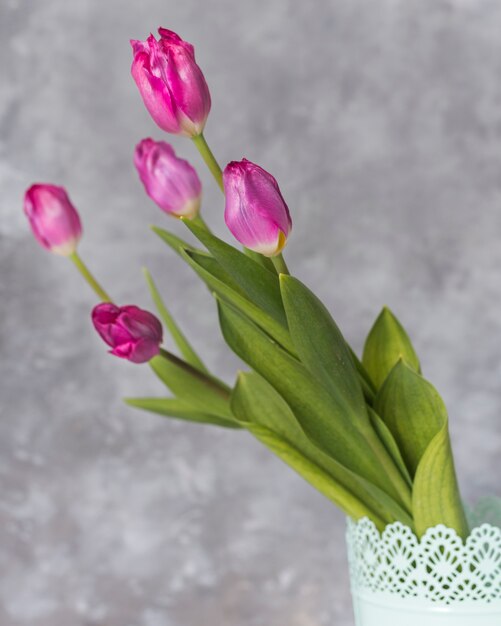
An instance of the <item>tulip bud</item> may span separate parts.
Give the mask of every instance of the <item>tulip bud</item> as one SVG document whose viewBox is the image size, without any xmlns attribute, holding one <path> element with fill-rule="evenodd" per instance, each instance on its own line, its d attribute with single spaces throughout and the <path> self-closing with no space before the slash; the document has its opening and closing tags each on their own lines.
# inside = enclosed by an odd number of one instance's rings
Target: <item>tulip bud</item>
<svg viewBox="0 0 501 626">
<path fill-rule="evenodd" d="M 288 208 L 282 196 L 277 182 L 273 176 L 257 165 L 244 158 L 241 162 L 230 162 L 226 167 L 223 174 L 223 181 L 226 201 L 225 206 L 225 221 L 229 229 L 237 240 L 244 246 L 249 249 L 269 257 L 277 256 L 285 246 L 292 224 Z"/>
<path fill-rule="evenodd" d="M 201 182 L 195 170 L 187 161 L 177 157 L 172 147 L 165 142 L 147 138 L 142 140 L 136 147 L 134 155 L 134 162 L 140 178 L 149 197 L 164 211 L 177 217 L 185 217 L 191 220 L 198 215 L 201 201 Z"/>
<path fill-rule="evenodd" d="M 119 307 L 109 302 L 97 304 L 92 311 L 92 321 L 95 328 L 101 337 L 112 349 L 110 353 L 135 363 L 144 363 L 159 354 L 163 331 L 160 321 L 152 314 L 133 305 Z"/>
<path fill-rule="evenodd" d="M 160 38 L 158 42 L 152 34 L 146 41 L 132 40 L 133 60 L 131 71 L 147 109 L 158 126 L 167 132 L 192 137 L 199 135 L 203 131 L 211 106 L 211 100 L 209 90 L 202 72 L 195 60 L 193 46 L 179 37 L 175 32 L 159 27 Z"/>
<path fill-rule="evenodd" d="M 24 199 L 24 211 L 30 223 L 34 236 L 43 247 L 58 255 L 69 256 L 74 253 L 82 233 L 80 218 L 63 187 L 47 184 L 34 184 L 26 191 Z"/>
</svg>

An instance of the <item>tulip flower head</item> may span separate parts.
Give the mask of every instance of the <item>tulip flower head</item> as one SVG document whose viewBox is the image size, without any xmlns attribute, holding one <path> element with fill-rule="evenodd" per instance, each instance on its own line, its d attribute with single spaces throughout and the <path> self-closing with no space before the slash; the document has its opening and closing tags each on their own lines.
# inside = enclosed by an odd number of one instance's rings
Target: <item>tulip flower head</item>
<svg viewBox="0 0 501 626">
<path fill-rule="evenodd" d="M 193 46 L 179 37 L 175 32 L 159 27 L 160 38 L 158 42 L 151 33 L 146 41 L 132 40 L 133 58 L 131 72 L 148 111 L 159 127 L 169 133 L 195 137 L 203 131 L 211 106 L 211 100 L 209 90 L 203 74 L 195 60 Z"/>
<path fill-rule="evenodd" d="M 74 253 L 82 233 L 82 228 L 79 216 L 75 208 L 72 204 L 65 189 L 61 187 L 49 184 L 34 184 L 26 191 L 24 199 L 24 211 L 28 219 L 34 235 L 38 242 L 45 248 L 58 255 L 69 256 Z"/>
<path fill-rule="evenodd" d="M 133 305 L 119 307 L 109 302 L 97 304 L 92 311 L 92 321 L 95 328 L 101 337 L 111 348 L 110 353 L 135 363 L 144 363 L 159 354 L 162 341 L 163 331 L 160 321 L 152 314 Z"/>
<path fill-rule="evenodd" d="M 259 166 L 243 158 L 240 162 L 230 162 L 226 167 L 223 174 L 223 180 L 225 195 L 225 221 L 229 229 L 237 240 L 244 246 L 249 249 L 269 257 L 277 256 L 284 247 L 292 227 L 292 223 L 288 208 L 282 196 L 277 182 L 274 177 Z"/>
<path fill-rule="evenodd" d="M 134 155 L 134 162 L 140 178 L 148 195 L 163 211 L 177 217 L 185 217 L 191 220 L 198 215 L 201 201 L 201 182 L 195 170 L 187 161 L 177 157 L 173 149 L 168 143 L 147 138 L 142 140 L 136 147 Z"/>
</svg>

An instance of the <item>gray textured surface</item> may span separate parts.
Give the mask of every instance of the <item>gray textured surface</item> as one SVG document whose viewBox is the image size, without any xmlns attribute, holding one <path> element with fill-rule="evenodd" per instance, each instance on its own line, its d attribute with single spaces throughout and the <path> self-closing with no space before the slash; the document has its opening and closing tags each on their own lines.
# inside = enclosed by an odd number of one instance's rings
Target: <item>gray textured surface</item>
<svg viewBox="0 0 501 626">
<path fill-rule="evenodd" d="M 143 136 L 161 137 L 144 110 L 129 74 L 129 37 L 142 38 L 158 24 L 174 28 L 194 44 L 212 91 L 214 104 L 206 134 L 221 162 L 245 155 L 275 173 L 292 210 L 296 228 L 286 254 L 290 265 L 330 305 L 349 340 L 358 347 L 383 302 L 391 306 L 410 330 L 428 375 L 444 396 L 450 410 L 459 473 L 466 497 L 501 492 L 499 462 L 501 439 L 501 3 L 493 1 L 339 0 L 329 2 L 158 0 L 128 2 L 93 0 L 2 0 L 1 8 L 2 59 L 0 165 L 1 227 L 0 616 L 0 626 L 349 626 L 352 622 L 345 567 L 342 515 L 245 435 L 167 421 L 123 407 L 120 396 L 161 391 L 147 370 L 109 357 L 89 326 L 88 312 L 95 299 L 67 262 L 41 251 L 32 240 L 20 210 L 22 191 L 33 179 L 67 185 L 86 226 L 81 252 L 119 302 L 149 305 L 139 266 L 147 264 L 160 282 L 169 302 L 210 364 L 230 380 L 236 364 L 219 339 L 212 302 L 196 279 L 148 232 L 147 223 L 158 222 L 181 232 L 181 225 L 167 220 L 144 196 L 131 165 L 132 146 Z M 221 197 L 202 167 L 206 217 L 222 234 Z M 188 140 L 172 140 L 179 153 L 201 165 Z"/>
</svg>

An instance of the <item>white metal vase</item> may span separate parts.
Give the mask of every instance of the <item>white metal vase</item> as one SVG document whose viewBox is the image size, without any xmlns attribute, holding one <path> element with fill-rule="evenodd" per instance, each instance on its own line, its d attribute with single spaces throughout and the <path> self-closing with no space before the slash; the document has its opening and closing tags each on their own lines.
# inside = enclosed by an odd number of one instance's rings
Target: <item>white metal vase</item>
<svg viewBox="0 0 501 626">
<path fill-rule="evenodd" d="M 347 539 L 351 586 L 356 626 L 501 626 L 501 499 L 489 498 L 482 501 L 470 515 L 471 533 L 465 542 L 451 529 L 441 525 L 428 529 L 420 541 L 410 528 L 398 522 L 390 524 L 381 534 L 370 520 L 348 521 Z"/>
</svg>

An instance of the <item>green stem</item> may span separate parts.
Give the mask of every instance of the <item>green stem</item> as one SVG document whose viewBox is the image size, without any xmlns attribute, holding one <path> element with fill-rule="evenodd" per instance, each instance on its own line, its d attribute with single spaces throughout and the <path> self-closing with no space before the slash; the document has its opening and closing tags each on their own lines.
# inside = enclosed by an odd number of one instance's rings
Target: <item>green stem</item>
<svg viewBox="0 0 501 626">
<path fill-rule="evenodd" d="M 282 274 L 289 275 L 290 273 L 286 263 L 283 257 L 282 253 L 278 254 L 278 255 L 271 258 L 272 261 L 278 274 Z"/>
<path fill-rule="evenodd" d="M 229 388 L 221 381 L 207 374 L 205 374 L 182 359 L 162 348 L 160 350 L 160 356 L 168 360 L 178 366 L 182 368 L 192 376 L 204 383 L 208 387 L 209 387 L 219 395 L 226 400 L 229 400 L 230 394 Z"/>
<path fill-rule="evenodd" d="M 80 273 L 94 291 L 103 302 L 112 302 L 112 299 L 110 297 L 97 281 L 76 251 L 69 256 L 69 257 L 75 265 Z"/>
<path fill-rule="evenodd" d="M 200 135 L 193 137 L 193 141 L 209 169 L 213 175 L 220 189 L 224 192 L 222 177 L 222 171 L 214 155 L 208 145 L 202 132 Z"/>
<path fill-rule="evenodd" d="M 205 221 L 201 216 L 202 215 L 198 215 L 190 221 L 197 226 L 199 226 L 208 232 L 211 232 L 209 227 Z M 185 221 L 186 218 L 185 218 L 181 221 Z"/>
</svg>

